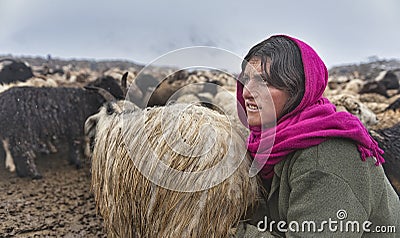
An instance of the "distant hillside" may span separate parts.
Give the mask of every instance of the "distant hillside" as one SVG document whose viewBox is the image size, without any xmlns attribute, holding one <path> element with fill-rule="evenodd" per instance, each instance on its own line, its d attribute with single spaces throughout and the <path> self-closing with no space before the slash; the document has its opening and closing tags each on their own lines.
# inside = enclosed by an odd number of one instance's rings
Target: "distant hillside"
<svg viewBox="0 0 400 238">
<path fill-rule="evenodd" d="M 50 68 L 67 66 L 69 65 L 77 69 L 81 69 L 86 68 L 90 69 L 94 71 L 100 72 L 108 70 L 108 69 L 117 67 L 122 70 L 126 70 L 129 68 L 133 68 L 139 70 L 145 66 L 126 60 L 104 60 L 82 59 L 65 59 L 55 58 L 47 57 L 49 58 L 39 57 L 35 57 L 25 56 L 17 57 L 10 55 L 0 55 L 0 59 L 5 58 L 18 59 L 28 63 L 29 65 L 34 66 L 41 66 L 46 65 L 50 67 Z"/>
<path fill-rule="evenodd" d="M 145 66 L 126 60 L 105 60 L 83 59 L 63 59 L 59 58 L 26 56 L 22 56 L 18 57 L 10 55 L 0 55 L 0 59 L 5 58 L 19 59 L 27 63 L 32 66 L 42 66 L 46 65 L 50 68 L 61 68 L 65 66 L 70 66 L 76 69 L 89 69 L 98 72 L 103 72 L 112 68 L 119 68 L 122 70 L 134 69 L 139 71 Z M 365 63 L 356 63 L 352 64 L 335 66 L 329 69 L 329 75 L 332 77 L 337 77 L 344 76 L 354 78 L 358 78 L 364 80 L 371 80 L 376 78 L 381 71 L 386 71 L 396 69 L 400 69 L 400 60 L 396 59 L 386 60 L 379 60 L 378 58 L 373 61 Z M 155 67 L 160 69 L 162 68 L 166 69 L 170 67 Z"/>
<path fill-rule="evenodd" d="M 336 77 L 353 75 L 356 79 L 357 78 L 364 80 L 371 80 L 376 78 L 381 71 L 385 71 L 397 69 L 400 69 L 400 60 L 396 59 L 390 60 L 377 60 L 372 62 L 355 64 L 345 65 L 332 67 L 329 71 L 329 75 L 332 77 Z"/>
</svg>

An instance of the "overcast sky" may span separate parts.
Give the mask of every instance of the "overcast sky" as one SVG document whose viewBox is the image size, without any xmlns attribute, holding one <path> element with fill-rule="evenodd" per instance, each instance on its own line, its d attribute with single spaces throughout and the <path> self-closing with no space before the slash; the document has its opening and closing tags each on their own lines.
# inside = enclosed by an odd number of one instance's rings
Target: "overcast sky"
<svg viewBox="0 0 400 238">
<path fill-rule="evenodd" d="M 247 1 L 209 0 L 193 1 L 185 0 L 151 1 L 117 0 L 111 1 L 89 0 L 72 1 L 50 0 L 0 0 L 0 54 L 31 55 L 45 56 L 50 53 L 53 57 L 72 58 L 123 59 L 145 64 L 170 51 L 189 46 L 210 46 L 222 48 L 243 57 L 254 44 L 276 33 L 288 34 L 299 38 L 309 43 L 320 55 L 328 67 L 340 64 L 367 61 L 368 57 L 375 55 L 381 58 L 400 58 L 400 1 L 394 0 L 311 0 L 295 1 L 279 0 L 269 1 L 265 0 Z"/>
</svg>

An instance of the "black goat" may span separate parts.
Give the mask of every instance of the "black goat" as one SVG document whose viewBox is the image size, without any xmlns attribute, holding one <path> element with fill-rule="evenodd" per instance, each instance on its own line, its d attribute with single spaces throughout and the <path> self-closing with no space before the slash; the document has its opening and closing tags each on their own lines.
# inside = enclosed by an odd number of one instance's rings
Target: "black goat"
<svg viewBox="0 0 400 238">
<path fill-rule="evenodd" d="M 365 84 L 362 88 L 359 93 L 361 94 L 368 93 L 376 93 L 384 96 L 387 98 L 391 97 L 388 95 L 386 86 L 380 81 L 372 81 L 374 82 L 369 82 Z"/>
<path fill-rule="evenodd" d="M 91 115 L 97 112 L 100 107 L 108 100 L 115 100 L 115 96 L 119 94 L 121 89 L 109 92 L 103 89 L 97 89 L 98 92 L 81 88 L 54 88 L 14 87 L 0 94 L 0 140 L 8 142 L 11 156 L 12 156 L 15 164 L 17 174 L 22 177 L 29 176 L 33 178 L 41 178 L 41 175 L 37 169 L 34 160 L 42 153 L 47 154 L 67 148 L 69 161 L 78 167 L 82 166 L 80 159 L 83 151 L 82 148 L 84 140 L 84 124 L 86 119 Z M 114 84 L 119 87 L 115 80 Z"/>
<path fill-rule="evenodd" d="M 400 124 L 397 124 L 392 127 L 374 131 L 371 134 L 378 143 L 379 145 L 385 152 L 383 155 L 385 159 L 385 163 L 383 163 L 383 167 L 387 176 L 398 195 L 400 196 L 400 136 Z"/>
</svg>

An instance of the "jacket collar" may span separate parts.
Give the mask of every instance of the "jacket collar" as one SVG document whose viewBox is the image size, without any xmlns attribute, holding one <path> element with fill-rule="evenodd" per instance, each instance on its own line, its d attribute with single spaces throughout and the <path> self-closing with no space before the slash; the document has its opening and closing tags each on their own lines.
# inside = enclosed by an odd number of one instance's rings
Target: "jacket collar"
<svg viewBox="0 0 400 238">
<path fill-rule="evenodd" d="M 281 174 L 282 174 L 282 170 L 284 165 L 284 161 L 286 160 L 282 160 L 282 161 L 275 165 L 274 168 L 274 174 L 273 179 L 271 184 L 271 188 L 269 193 L 268 196 L 268 200 L 270 199 L 272 195 L 279 187 Z"/>
</svg>

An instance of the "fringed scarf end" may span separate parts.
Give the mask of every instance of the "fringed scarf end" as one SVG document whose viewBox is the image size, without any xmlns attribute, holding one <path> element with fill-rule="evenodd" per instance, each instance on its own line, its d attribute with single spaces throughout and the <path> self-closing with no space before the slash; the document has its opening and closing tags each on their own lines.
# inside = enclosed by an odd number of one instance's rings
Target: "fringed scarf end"
<svg viewBox="0 0 400 238">
<path fill-rule="evenodd" d="M 376 160 L 375 165 L 378 166 L 384 163 L 385 161 L 382 155 L 384 152 L 383 150 L 378 147 L 377 147 L 373 149 L 368 149 L 359 145 L 358 144 L 358 149 L 361 155 L 361 157 L 362 161 L 366 161 L 367 158 L 372 157 Z"/>
</svg>

